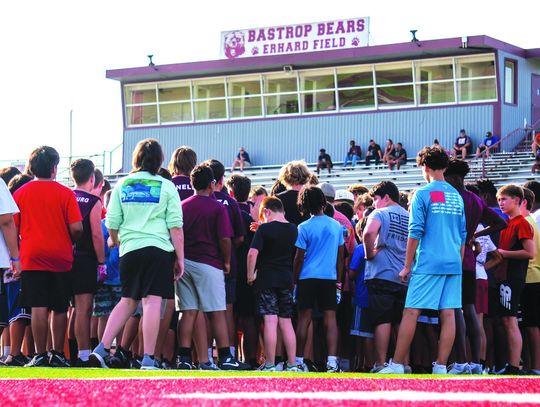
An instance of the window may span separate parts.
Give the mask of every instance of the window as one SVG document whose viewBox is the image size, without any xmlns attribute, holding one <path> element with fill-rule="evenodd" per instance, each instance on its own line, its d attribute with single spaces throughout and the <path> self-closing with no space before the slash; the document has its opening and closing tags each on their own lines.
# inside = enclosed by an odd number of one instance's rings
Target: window
<svg viewBox="0 0 540 407">
<path fill-rule="evenodd" d="M 508 104 L 517 104 L 516 91 L 516 84 L 517 80 L 516 73 L 516 61 L 505 59 L 504 64 L 504 102 Z"/>
<path fill-rule="evenodd" d="M 497 101 L 495 54 L 438 58 L 375 64 L 355 65 L 281 72 L 250 74 L 188 80 L 177 80 L 149 83 L 124 85 L 124 95 L 126 126 L 132 127 L 217 120 L 224 120 L 285 115 L 295 115 L 413 107 Z M 516 90 L 517 61 L 504 59 L 504 103 L 515 104 L 517 99 Z"/>
</svg>

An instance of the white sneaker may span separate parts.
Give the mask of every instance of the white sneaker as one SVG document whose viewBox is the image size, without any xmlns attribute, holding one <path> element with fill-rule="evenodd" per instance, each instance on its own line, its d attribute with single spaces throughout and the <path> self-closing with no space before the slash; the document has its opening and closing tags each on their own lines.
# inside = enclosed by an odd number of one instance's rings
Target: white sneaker
<svg viewBox="0 0 540 407">
<path fill-rule="evenodd" d="M 297 365 L 298 371 L 301 372 L 309 372 L 309 370 L 306 364 L 304 363 Z"/>
<path fill-rule="evenodd" d="M 468 363 L 462 364 L 455 363 L 449 366 L 448 374 L 457 375 L 467 374 L 471 374 L 471 369 Z"/>
<path fill-rule="evenodd" d="M 405 373 L 404 369 L 404 365 L 396 363 L 395 363 L 391 360 L 390 359 L 389 363 L 385 364 L 385 367 L 377 372 L 377 374 L 403 374 Z"/>
<path fill-rule="evenodd" d="M 449 373 L 447 370 L 447 369 L 446 365 L 442 365 L 438 364 L 435 362 L 433 362 L 432 365 L 433 365 L 432 370 L 432 374 L 445 374 L 445 375 Z"/>
</svg>

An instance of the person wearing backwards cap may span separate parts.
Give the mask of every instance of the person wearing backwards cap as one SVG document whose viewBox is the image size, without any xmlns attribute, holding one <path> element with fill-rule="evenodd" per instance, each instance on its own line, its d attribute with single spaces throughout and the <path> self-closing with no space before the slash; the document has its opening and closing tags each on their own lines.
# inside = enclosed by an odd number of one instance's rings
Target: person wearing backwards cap
<svg viewBox="0 0 540 407">
<path fill-rule="evenodd" d="M 478 146 L 476 150 L 475 158 L 479 158 L 482 154 L 483 155 L 487 158 L 491 157 L 490 156 L 490 152 L 499 141 L 499 137 L 492 134 L 489 130 L 486 134 L 486 138 L 484 139 L 483 143 Z"/>
</svg>

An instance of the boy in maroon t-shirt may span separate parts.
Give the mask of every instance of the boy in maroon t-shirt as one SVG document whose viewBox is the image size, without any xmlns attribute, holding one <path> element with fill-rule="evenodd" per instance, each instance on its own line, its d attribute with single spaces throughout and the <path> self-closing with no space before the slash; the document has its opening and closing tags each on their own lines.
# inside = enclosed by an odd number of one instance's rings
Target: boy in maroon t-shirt
<svg viewBox="0 0 540 407">
<path fill-rule="evenodd" d="M 502 320 L 507 335 L 508 347 L 508 364 L 500 374 L 523 374 L 519 367 L 522 348 L 522 338 L 517 320 L 517 314 L 522 292 L 524 288 L 529 260 L 535 257 L 536 251 L 533 240 L 534 234 L 532 227 L 520 213 L 520 205 L 524 197 L 523 189 L 516 185 L 506 185 L 497 191 L 497 198 L 500 208 L 509 218 L 507 227 L 501 231 L 498 250 L 505 261 L 496 271 L 496 279 L 499 287 L 500 301 L 498 313 Z"/>
<path fill-rule="evenodd" d="M 31 327 L 34 338 L 36 355 L 26 366 L 35 367 L 68 365 L 63 353 L 70 293 L 70 272 L 73 260 L 72 241 L 78 240 L 83 230 L 80 211 L 73 192 L 68 188 L 54 181 L 60 156 L 53 147 L 42 146 L 33 151 L 29 158 L 29 171 L 37 178 L 15 191 L 14 198 L 20 210 L 20 214 L 15 217 L 21 239 L 20 248 L 22 272 L 21 279 L 21 305 L 32 309 Z M 51 309 L 50 327 L 52 334 L 52 350 L 50 359 L 47 353 L 47 338 L 49 330 L 48 313 Z"/>
</svg>

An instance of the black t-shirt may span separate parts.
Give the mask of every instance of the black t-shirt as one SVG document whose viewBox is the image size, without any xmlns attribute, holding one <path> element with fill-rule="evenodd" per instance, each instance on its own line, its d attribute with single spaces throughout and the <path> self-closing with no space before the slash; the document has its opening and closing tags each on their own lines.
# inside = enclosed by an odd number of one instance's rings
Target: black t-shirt
<svg viewBox="0 0 540 407">
<path fill-rule="evenodd" d="M 247 285 L 247 254 L 251 245 L 252 240 L 254 233 L 250 231 L 250 225 L 253 220 L 250 214 L 250 205 L 246 203 L 238 203 L 241 213 L 245 228 L 244 240 L 240 246 L 236 249 L 236 257 L 238 262 L 238 266 L 237 271 L 238 271 L 237 278 L 240 282 L 241 281 Z"/>
<path fill-rule="evenodd" d="M 326 162 L 330 163 L 332 162 L 329 154 L 325 153 L 326 154 L 320 154 L 318 160 L 319 162 L 328 163 Z"/>
<path fill-rule="evenodd" d="M 377 144 L 372 145 L 374 146 L 370 145 L 369 144 L 368 151 L 368 155 L 373 156 L 377 156 L 381 150 L 381 147 Z"/>
<path fill-rule="evenodd" d="M 260 225 L 253 239 L 251 246 L 259 251 L 257 263 L 257 275 L 254 287 L 256 291 L 272 288 L 288 288 L 292 287 L 293 260 L 295 249 L 295 244 L 298 234 L 296 224 L 274 221 Z"/>
<path fill-rule="evenodd" d="M 301 215 L 297 206 L 297 202 L 299 191 L 293 190 L 288 190 L 276 195 L 281 200 L 284 207 L 285 213 L 285 218 L 290 222 L 296 225 L 298 225 L 309 218 L 309 215 L 305 216 Z"/>
</svg>

